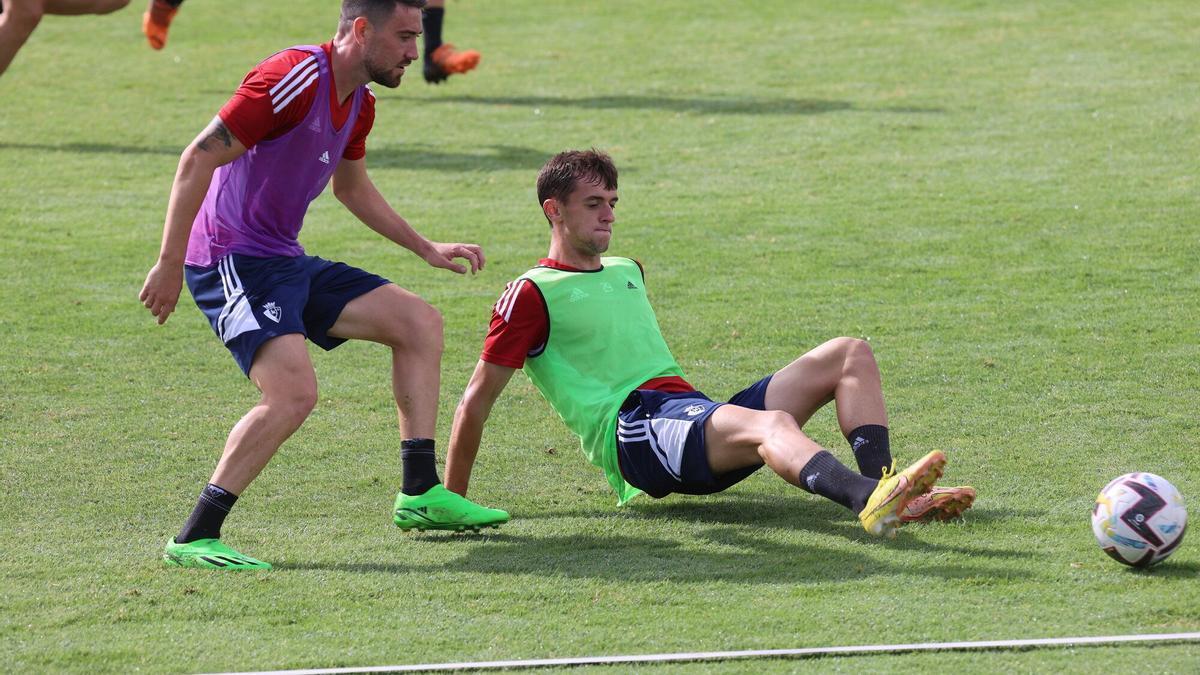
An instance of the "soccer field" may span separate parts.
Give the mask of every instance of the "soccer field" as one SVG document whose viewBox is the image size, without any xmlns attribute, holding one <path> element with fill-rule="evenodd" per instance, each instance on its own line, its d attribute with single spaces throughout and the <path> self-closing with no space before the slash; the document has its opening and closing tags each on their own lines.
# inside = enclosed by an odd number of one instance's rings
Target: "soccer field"
<svg viewBox="0 0 1200 675">
<path fill-rule="evenodd" d="M 337 3 L 188 0 L 162 53 L 144 45 L 140 0 L 112 16 L 46 18 L 0 82 L 0 530 L 0 663 L 13 672 L 191 672 L 1200 631 L 1200 534 L 1152 571 L 1134 571 L 1109 560 L 1095 544 L 1087 516 L 1099 488 L 1126 471 L 1152 471 L 1173 481 L 1196 514 L 1200 504 L 1199 210 L 1200 17 L 1193 2 L 802 2 L 453 0 L 447 11 L 446 40 L 484 52 L 479 70 L 432 88 L 414 67 L 398 90 L 380 88 L 366 163 L 381 191 L 428 238 L 483 244 L 488 268 L 473 278 L 436 270 L 362 226 L 327 192 L 310 209 L 301 240 L 311 252 L 383 274 L 435 304 L 447 319 L 438 443 L 443 458 L 454 407 L 478 356 L 492 304 L 507 283 L 545 254 L 548 234 L 533 191 L 536 171 L 557 150 L 595 146 L 611 153 L 622 173 L 612 253 L 640 259 L 664 334 L 690 381 L 714 398 L 725 397 L 838 334 L 870 339 L 883 372 L 894 451 L 902 463 L 939 448 L 950 458 L 944 483 L 975 485 L 980 497 L 964 521 L 904 528 L 894 542 L 871 539 L 847 511 L 762 471 L 720 496 L 638 499 L 622 508 L 570 433 L 522 374 L 496 405 L 472 479 L 471 498 L 512 512 L 512 522 L 487 534 L 401 533 L 390 523 L 400 464 L 387 350 L 367 343 L 312 354 L 322 390 L 316 411 L 242 497 L 223 529 L 228 543 L 277 567 L 268 573 L 225 574 L 164 568 L 159 557 L 209 477 L 230 427 L 258 398 L 185 293 L 176 314 L 160 328 L 136 298 L 156 254 L 178 153 L 206 125 L 255 62 L 286 46 L 330 39 Z M 1196 644 L 637 666 L 646 673 L 841 671 L 1196 671 L 1200 646 Z M 846 463 L 854 463 L 830 408 L 805 430 Z"/>
</svg>

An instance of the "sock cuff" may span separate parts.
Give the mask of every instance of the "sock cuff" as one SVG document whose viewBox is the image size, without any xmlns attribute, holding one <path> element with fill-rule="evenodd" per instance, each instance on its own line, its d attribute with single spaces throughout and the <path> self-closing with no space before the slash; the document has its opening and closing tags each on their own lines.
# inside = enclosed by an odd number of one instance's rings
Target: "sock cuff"
<svg viewBox="0 0 1200 675">
<path fill-rule="evenodd" d="M 857 439 L 862 438 L 868 441 L 873 441 L 881 435 L 888 433 L 888 427 L 883 425 L 873 424 L 866 424 L 855 428 L 846 435 L 846 439 L 853 447 Z"/>
<path fill-rule="evenodd" d="M 200 495 L 200 500 L 213 506 L 225 512 L 229 512 L 237 500 L 238 496 L 214 484 L 209 483 L 202 491 Z"/>
<path fill-rule="evenodd" d="M 403 439 L 401 443 L 401 450 L 433 450 L 435 447 L 435 443 L 434 439 L 426 438 L 413 438 L 409 439 Z"/>
<path fill-rule="evenodd" d="M 834 474 L 841 466 L 840 462 L 827 450 L 821 450 L 812 457 L 800 471 L 800 477 L 803 489 L 816 495 L 815 483 L 816 477 L 822 473 L 829 475 Z"/>
</svg>

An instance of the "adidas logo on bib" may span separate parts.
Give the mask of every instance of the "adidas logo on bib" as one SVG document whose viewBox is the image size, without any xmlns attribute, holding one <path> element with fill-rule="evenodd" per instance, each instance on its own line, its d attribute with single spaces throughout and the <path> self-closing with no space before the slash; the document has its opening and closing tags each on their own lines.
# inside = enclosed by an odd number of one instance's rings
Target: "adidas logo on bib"
<svg viewBox="0 0 1200 675">
<path fill-rule="evenodd" d="M 330 163 L 330 158 L 327 150 L 320 155 L 318 159 L 323 163 L 328 164 Z"/>
</svg>

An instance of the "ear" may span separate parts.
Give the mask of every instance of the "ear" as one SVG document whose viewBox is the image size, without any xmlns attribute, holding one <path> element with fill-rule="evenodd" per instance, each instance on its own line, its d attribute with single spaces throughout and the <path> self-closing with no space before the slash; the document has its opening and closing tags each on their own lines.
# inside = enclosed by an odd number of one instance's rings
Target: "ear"
<svg viewBox="0 0 1200 675">
<path fill-rule="evenodd" d="M 352 33 L 357 43 L 361 44 L 365 42 L 365 32 L 369 26 L 368 18 L 359 16 L 355 18 L 352 25 Z"/>
<path fill-rule="evenodd" d="M 543 211 L 546 217 L 550 220 L 552 224 L 557 222 L 561 218 L 560 209 L 560 205 L 556 198 L 547 198 L 542 204 Z"/>
</svg>

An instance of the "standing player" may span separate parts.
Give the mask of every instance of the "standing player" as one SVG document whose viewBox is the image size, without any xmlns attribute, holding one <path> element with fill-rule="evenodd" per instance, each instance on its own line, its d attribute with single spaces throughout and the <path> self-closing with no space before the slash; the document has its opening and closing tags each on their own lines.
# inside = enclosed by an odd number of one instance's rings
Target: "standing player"
<svg viewBox="0 0 1200 675">
<path fill-rule="evenodd" d="M 392 378 L 402 440 L 403 485 L 395 503 L 394 522 L 402 528 L 462 530 L 507 522 L 508 513 L 478 506 L 442 487 L 436 474 L 434 444 L 442 346 L 442 320 L 438 311 L 415 295 L 382 278 L 347 265 L 305 255 L 297 239 L 307 207 L 332 177 L 335 196 L 369 228 L 420 256 L 432 266 L 464 274 L 455 257 L 465 259 L 473 272 L 483 267 L 484 255 L 476 244 L 432 243 L 418 234 L 387 203 L 365 172 L 365 140 L 374 120 L 374 99 L 366 83 L 397 87 L 408 65 L 416 59 L 423 0 L 343 0 L 338 32 L 330 43 L 287 49 L 258 64 L 208 127 L 183 152 L 170 197 L 159 260 L 149 273 L 139 298 L 161 324 L 172 314 L 185 276 L 192 296 L 243 371 L 261 391 L 261 401 L 233 427 L 216 470 L 179 535 L 168 542 L 163 558 L 170 565 L 216 569 L 264 569 L 270 565 L 230 549 L 219 540 L 221 524 L 236 500 L 283 443 L 304 421 L 317 401 L 316 380 L 304 338 L 328 350 L 351 338 L 378 342 L 392 349 Z"/>
<path fill-rule="evenodd" d="M 688 384 L 664 341 L 647 297 L 641 264 L 627 258 L 601 257 L 610 244 L 617 193 L 617 170 L 604 153 L 570 151 L 555 156 L 542 168 L 537 181 L 538 198 L 551 228 L 549 255 L 505 289 L 495 307 L 484 349 L 455 415 L 446 471 L 447 487 L 464 495 L 490 409 L 519 366 L 581 440 L 588 459 L 603 470 L 622 504 L 642 491 L 658 499 L 671 493 L 708 494 L 727 489 L 765 464 L 789 483 L 836 501 L 856 513 L 867 532 L 890 537 L 903 521 L 956 516 L 973 503 L 972 488 L 932 488 L 946 461 L 942 452 L 934 451 L 900 473 L 893 473 L 880 374 L 869 345 L 860 339 L 838 338 L 825 343 L 732 397 L 728 403 L 715 403 Z M 834 400 L 841 429 L 851 443 L 861 473 L 852 472 L 800 430 L 820 407 Z"/>
<path fill-rule="evenodd" d="M 64 15 L 107 14 L 125 7 L 130 0 L 0 0 L 0 74 L 3 74 L 18 52 L 39 24 L 44 15 Z"/>
</svg>

